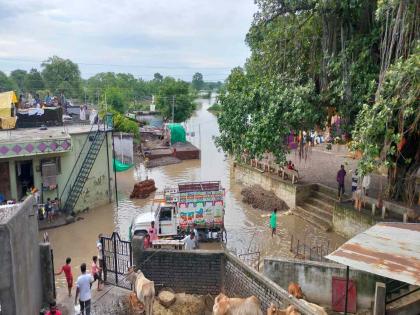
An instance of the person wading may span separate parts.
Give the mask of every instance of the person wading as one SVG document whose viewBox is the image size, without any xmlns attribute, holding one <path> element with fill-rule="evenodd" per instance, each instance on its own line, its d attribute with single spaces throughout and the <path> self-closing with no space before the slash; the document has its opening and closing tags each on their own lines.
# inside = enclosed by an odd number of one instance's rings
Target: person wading
<svg viewBox="0 0 420 315">
<path fill-rule="evenodd" d="M 270 226 L 272 234 L 272 238 L 276 233 L 277 221 L 277 208 L 275 208 L 272 212 L 270 218 Z"/>
<path fill-rule="evenodd" d="M 86 273 L 86 264 L 82 263 L 80 267 L 82 274 L 78 278 L 76 283 L 77 289 L 76 288 L 75 306 L 79 300 L 80 306 L 80 310 L 82 315 L 90 315 L 91 307 L 91 283 L 95 282 L 91 274 Z M 78 301 L 79 294 L 80 297 Z"/>
</svg>

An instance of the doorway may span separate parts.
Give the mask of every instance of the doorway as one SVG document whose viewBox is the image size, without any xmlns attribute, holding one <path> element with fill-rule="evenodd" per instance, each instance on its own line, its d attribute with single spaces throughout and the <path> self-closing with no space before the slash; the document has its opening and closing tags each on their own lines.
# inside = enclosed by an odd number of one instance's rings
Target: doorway
<svg viewBox="0 0 420 315">
<path fill-rule="evenodd" d="M 8 161 L 6 162 L 0 162 L 0 179 L 1 177 L 0 184 L 0 204 L 7 201 L 5 200 L 11 199 L 10 182 L 9 166 L 9 162 Z"/>
<path fill-rule="evenodd" d="M 17 188 L 18 200 L 21 200 L 26 194 L 29 189 L 34 185 L 33 170 L 33 165 L 32 160 L 26 160 L 24 161 L 17 161 L 16 164 L 16 170 Z"/>
</svg>

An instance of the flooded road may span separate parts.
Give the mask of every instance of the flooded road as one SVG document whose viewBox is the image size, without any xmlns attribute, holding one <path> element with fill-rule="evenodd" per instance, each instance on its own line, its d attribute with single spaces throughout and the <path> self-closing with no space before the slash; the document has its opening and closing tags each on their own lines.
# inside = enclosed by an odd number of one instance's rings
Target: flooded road
<svg viewBox="0 0 420 315">
<path fill-rule="evenodd" d="M 148 177 L 154 179 L 158 189 L 184 181 L 220 180 L 226 191 L 226 205 L 225 224 L 228 239 L 227 247 L 232 250 L 241 251 L 249 249 L 261 251 L 261 257 L 268 256 L 290 256 L 289 248 L 291 236 L 302 241 L 325 244 L 329 241 L 332 247 L 343 244 L 344 239 L 333 233 L 326 233 L 319 230 L 302 220 L 292 215 L 278 215 L 278 235 L 272 238 L 268 223 L 269 212 L 255 209 L 242 202 L 241 187 L 230 178 L 230 164 L 228 159 L 215 147 L 213 139 L 218 133 L 217 118 L 207 110 L 211 102 L 203 99 L 199 101 L 200 105 L 194 115 L 187 123 L 188 131 L 196 134 L 188 140 L 201 149 L 201 160 L 185 161 L 179 164 L 159 167 L 148 170 L 141 164 L 127 171 L 117 175 L 119 207 L 115 203 L 90 210 L 86 213 L 81 215 L 84 219 L 72 224 L 48 231 L 54 254 L 55 266 L 57 270 L 68 256 L 72 258 L 73 274 L 79 274 L 78 266 L 83 262 L 90 263 L 93 255 L 97 255 L 96 246 L 96 240 L 99 233 L 111 233 L 115 231 L 119 232 L 122 238 L 128 238 L 128 229 L 133 218 L 139 213 L 150 211 L 152 197 L 144 200 L 128 199 L 135 183 Z M 56 280 L 59 286 L 64 285 L 65 278 L 61 277 Z"/>
</svg>

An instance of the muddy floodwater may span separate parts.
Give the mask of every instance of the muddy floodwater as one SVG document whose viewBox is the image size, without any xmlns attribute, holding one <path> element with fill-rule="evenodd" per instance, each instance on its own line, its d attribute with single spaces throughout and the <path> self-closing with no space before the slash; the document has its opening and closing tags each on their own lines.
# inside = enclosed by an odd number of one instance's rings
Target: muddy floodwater
<svg viewBox="0 0 420 315">
<path fill-rule="evenodd" d="M 116 230 L 124 238 L 128 239 L 128 229 L 133 218 L 139 213 L 150 211 L 152 197 L 144 200 L 129 199 L 134 183 L 149 177 L 154 179 L 158 189 L 184 181 L 220 180 L 226 191 L 226 203 L 225 224 L 228 239 L 227 247 L 233 251 L 256 250 L 261 251 L 261 257 L 268 256 L 290 256 L 289 248 L 291 236 L 301 241 L 323 244 L 330 242 L 330 246 L 334 247 L 342 244 L 344 239 L 333 233 L 325 233 L 312 226 L 308 223 L 292 215 L 278 215 L 278 234 L 272 239 L 268 224 L 270 212 L 254 208 L 242 202 L 241 190 L 242 186 L 234 182 L 230 176 L 230 163 L 223 152 L 219 152 L 214 143 L 214 138 L 218 133 L 217 116 L 207 111 L 212 101 L 203 99 L 194 115 L 187 123 L 188 130 L 196 135 L 187 139 L 201 149 L 201 160 L 184 161 L 180 164 L 158 167 L 147 170 L 140 163 L 134 168 L 122 173 L 117 173 L 118 197 L 118 207 L 116 203 L 92 209 L 80 216 L 84 219 L 75 223 L 48 231 L 50 239 L 54 252 L 54 262 L 57 270 L 68 256 L 72 258 L 73 272 L 75 276 L 79 274 L 78 266 L 83 262 L 87 262 L 89 267 L 93 255 L 97 255 L 96 246 L 96 240 L 99 233 L 111 233 Z M 60 276 L 57 280 L 58 286 L 63 286 L 65 281 L 64 277 Z"/>
</svg>

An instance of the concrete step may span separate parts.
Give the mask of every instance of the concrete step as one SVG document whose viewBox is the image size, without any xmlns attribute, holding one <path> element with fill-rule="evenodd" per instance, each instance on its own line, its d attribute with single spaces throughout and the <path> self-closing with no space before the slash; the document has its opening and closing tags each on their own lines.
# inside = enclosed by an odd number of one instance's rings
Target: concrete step
<svg viewBox="0 0 420 315">
<path fill-rule="evenodd" d="M 316 187 L 316 191 L 323 193 L 323 194 L 328 196 L 337 201 L 338 187 L 331 187 L 320 184 L 317 184 Z M 349 195 L 350 190 L 346 186 L 347 190 L 347 191 L 342 198 L 342 200 L 351 199 L 351 192 Z"/>
<path fill-rule="evenodd" d="M 322 208 L 310 203 L 310 202 L 307 201 L 299 205 L 302 208 L 310 212 L 321 219 L 322 219 L 330 223 L 332 222 L 332 212 L 324 209 L 325 208 Z"/>
<path fill-rule="evenodd" d="M 312 197 L 306 199 L 305 202 L 318 207 L 326 211 L 331 214 L 334 208 L 334 203 L 331 203 L 321 199 L 315 198 L 317 197 L 312 196 Z"/>
<path fill-rule="evenodd" d="M 298 206 L 293 210 L 293 214 L 310 223 L 320 229 L 324 231 L 330 231 L 333 227 L 325 221 L 326 220 L 321 219 L 314 215 L 310 212 L 304 209 L 299 206 Z"/>
<path fill-rule="evenodd" d="M 338 200 L 336 195 L 334 196 L 332 196 L 323 192 L 319 191 L 313 191 L 312 194 L 312 196 L 308 198 L 313 198 L 326 202 L 326 203 L 334 205 Z"/>
</svg>

